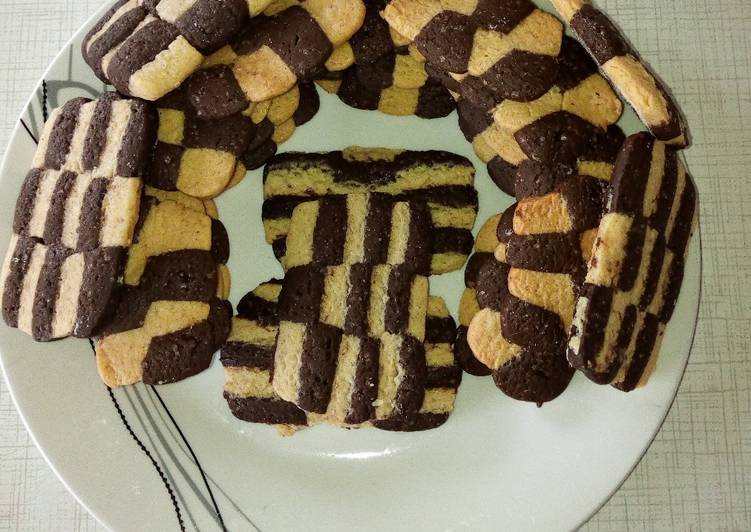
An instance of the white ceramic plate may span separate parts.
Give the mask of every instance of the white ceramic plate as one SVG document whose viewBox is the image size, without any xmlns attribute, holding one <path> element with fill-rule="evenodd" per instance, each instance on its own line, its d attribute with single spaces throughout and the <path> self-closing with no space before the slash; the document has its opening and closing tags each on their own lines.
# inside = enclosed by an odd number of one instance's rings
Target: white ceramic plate
<svg viewBox="0 0 751 532">
<path fill-rule="evenodd" d="M 424 433 L 401 434 L 374 430 L 344 430 L 323 426 L 307 429 L 290 438 L 281 438 L 274 428 L 243 423 L 231 416 L 222 397 L 223 374 L 218 359 L 207 372 L 179 383 L 157 387 L 139 385 L 111 392 L 100 382 L 89 343 L 72 339 L 46 344 L 35 343 L 18 331 L 0 325 L 0 358 L 11 393 L 34 441 L 66 486 L 97 519 L 114 530 L 177 530 L 181 523 L 187 530 L 309 530 L 563 530 L 575 528 L 602 506 L 639 461 L 662 424 L 678 388 L 690 352 L 700 296 L 701 256 L 698 235 L 692 243 L 681 297 L 666 336 L 656 372 L 647 388 L 627 394 L 593 384 L 579 374 L 560 398 L 542 408 L 508 399 L 494 387 L 491 379 L 465 375 L 453 416 L 442 428 Z M 281 149 L 312 151 L 340 149 L 350 144 L 454 151 L 471 159 L 476 165 L 480 205 L 477 227 L 489 216 L 502 210 L 512 202 L 494 186 L 457 127 L 455 114 L 440 120 L 400 118 L 349 109 L 334 97 L 321 93 L 321 112 Z M 84 27 L 54 61 L 24 111 L 14 133 L 0 173 L 0 247 L 3 254 L 9 238 L 15 198 L 35 150 L 35 142 L 47 111 L 76 95 L 96 96 L 103 88 L 79 56 Z M 260 171 L 256 171 L 218 200 L 221 218 L 229 230 L 232 246 L 233 303 L 260 282 L 282 274 L 269 246 L 264 243 L 260 213 L 262 198 Z M 463 284 L 462 271 L 430 279 L 432 292 L 444 296 L 455 316 Z M 630 110 L 620 124 L 628 134 L 641 128 Z"/>
</svg>

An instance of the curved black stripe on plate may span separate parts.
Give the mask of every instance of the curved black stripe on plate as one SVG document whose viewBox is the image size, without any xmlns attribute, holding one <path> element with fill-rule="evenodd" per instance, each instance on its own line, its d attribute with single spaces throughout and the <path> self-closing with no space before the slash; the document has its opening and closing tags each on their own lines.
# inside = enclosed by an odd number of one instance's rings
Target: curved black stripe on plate
<svg viewBox="0 0 751 532">
<path fill-rule="evenodd" d="M 155 387 L 152 384 L 150 387 L 167 414 L 170 420 L 176 429 L 182 440 L 185 444 L 195 464 L 198 469 L 208 493 L 220 524 L 223 530 L 226 532 L 227 529 L 212 490 L 207 479 L 204 471 L 196 455 L 184 434 L 167 406 Z"/>
<path fill-rule="evenodd" d="M 105 386 L 112 402 L 126 430 L 141 450 L 148 458 L 157 472 L 168 493 L 175 511 L 179 526 L 182 532 L 186 531 L 181 512 L 174 492 L 166 476 L 159 465 L 150 452 L 135 433 L 129 423 L 112 390 L 109 386 Z M 93 341 L 89 339 L 92 350 L 95 354 L 95 347 Z"/>
</svg>

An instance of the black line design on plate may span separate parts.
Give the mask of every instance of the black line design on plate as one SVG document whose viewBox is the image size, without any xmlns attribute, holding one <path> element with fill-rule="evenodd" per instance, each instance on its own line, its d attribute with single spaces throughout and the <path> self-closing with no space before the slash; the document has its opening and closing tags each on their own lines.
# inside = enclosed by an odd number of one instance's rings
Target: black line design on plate
<svg viewBox="0 0 751 532">
<path fill-rule="evenodd" d="M 141 429 L 149 441 L 158 462 L 162 464 L 162 468 L 168 480 L 172 486 L 179 504 L 185 511 L 194 529 L 199 530 L 194 518 L 186 501 L 180 490 L 176 481 L 171 472 L 167 466 L 168 463 L 159 451 L 158 447 L 147 429 L 145 424 L 135 405 L 131 396 L 129 387 L 124 387 L 119 390 L 122 392 L 129 404 Z M 139 396 L 137 401 L 143 405 Z M 134 387 L 133 390 L 138 395 Z"/>
<path fill-rule="evenodd" d="M 46 123 L 49 117 L 48 112 L 48 89 L 46 79 L 42 79 L 42 114 L 44 122 Z"/>
<path fill-rule="evenodd" d="M 150 387 L 167 414 L 170 420 L 178 432 L 181 438 L 185 444 L 201 476 L 215 510 L 220 525 L 225 532 L 227 529 L 216 501 L 203 469 L 197 457 L 184 434 L 177 423 L 164 401 L 154 386 L 150 386 Z"/>
<path fill-rule="evenodd" d="M 245 519 L 246 522 L 258 532 L 262 531 L 247 514 L 242 509 L 228 493 L 224 491 L 217 481 L 213 479 L 209 473 L 206 473 L 206 478 L 214 487 L 229 503 L 234 510 Z M 176 447 L 186 458 L 191 459 L 189 454 L 185 447 L 175 434 L 170 425 L 166 420 L 162 412 L 162 408 L 160 408 L 155 399 L 153 394 L 147 394 L 155 411 L 156 411 L 167 432 L 174 442 Z"/>
<path fill-rule="evenodd" d="M 222 526 L 215 514 L 210 503 L 204 496 L 201 491 L 186 470 L 182 463 L 177 459 L 171 446 L 168 445 L 152 415 L 141 396 L 137 386 L 129 387 L 134 392 L 144 414 L 155 434 L 155 436 L 161 444 L 169 457 L 175 465 L 192 492 L 199 500 L 207 512 L 214 520 L 218 526 Z M 146 426 L 134 405 L 132 405 L 136 416 L 144 431 L 148 434 Z M 166 470 L 168 470 L 166 460 L 161 460 Z M 155 450 L 157 447 L 153 440 L 151 440 Z M 177 483 L 175 483 L 175 488 L 178 492 Z M 184 504 L 187 510 L 187 503 Z"/>
<path fill-rule="evenodd" d="M 34 142 L 34 143 L 38 145 L 38 140 L 34 134 L 31 131 L 29 127 L 23 119 L 20 119 L 20 123 L 21 123 L 23 127 Z"/>
<path fill-rule="evenodd" d="M 186 530 L 175 494 L 166 476 L 157 462 L 149 451 L 137 436 L 130 425 L 111 388 L 105 385 L 110 398 L 117 412 L 119 417 L 127 431 L 138 446 L 150 461 L 156 470 L 165 487 L 172 502 L 175 511 L 179 526 L 182 532 Z M 89 340 L 92 350 L 95 354 L 95 349 L 93 341 Z"/>
</svg>

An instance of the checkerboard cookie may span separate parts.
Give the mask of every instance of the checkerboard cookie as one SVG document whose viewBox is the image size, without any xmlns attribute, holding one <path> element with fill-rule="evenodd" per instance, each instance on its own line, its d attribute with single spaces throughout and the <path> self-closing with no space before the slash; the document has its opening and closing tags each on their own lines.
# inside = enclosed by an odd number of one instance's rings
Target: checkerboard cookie
<svg viewBox="0 0 751 532">
<path fill-rule="evenodd" d="M 463 2 L 432 0 L 416 2 L 409 0 L 392 0 L 383 11 L 383 16 L 398 33 L 413 41 L 419 51 L 433 67 L 443 71 L 456 81 L 455 92 L 482 108 L 489 108 L 504 100 L 529 101 L 539 98 L 551 88 L 557 75 L 558 66 L 556 60 L 560 49 L 563 30 L 562 24 L 553 16 L 536 8 L 532 1 L 499 1 L 486 0 Z"/>
<path fill-rule="evenodd" d="M 612 165 L 615 151 L 612 146 L 622 137 L 614 124 L 621 116 L 622 104 L 603 77 L 597 73 L 597 66 L 582 47 L 574 39 L 564 38 L 557 61 L 559 67 L 554 86 L 540 98 L 530 102 L 517 102 L 506 99 L 487 111 L 467 100 L 460 101 L 458 105 L 460 127 L 480 158 L 488 163 L 488 170 L 494 181 L 505 192 L 516 195 L 516 175 L 521 165 L 523 172 L 533 171 L 539 174 L 543 171 L 558 179 L 582 172 L 603 172 L 603 166 Z"/>
<path fill-rule="evenodd" d="M 597 231 L 583 286 L 578 299 L 568 346 L 568 361 L 595 382 L 612 384 L 625 392 L 646 383 L 654 369 L 664 331 L 677 301 L 683 278 L 684 262 L 691 236 L 697 224 L 698 212 L 696 189 L 674 147 L 665 144 L 645 132 L 629 137 L 618 155 L 607 209 Z"/>
<path fill-rule="evenodd" d="M 95 25 L 85 37 L 82 46 L 83 57 L 102 81 L 112 84 L 119 92 L 153 101 L 175 89 L 200 66 L 205 56 L 222 47 L 248 23 L 249 11 L 256 11 L 269 2 L 247 2 L 243 0 L 229 0 L 218 2 L 207 0 L 119 0 Z"/>
<path fill-rule="evenodd" d="M 19 328 L 37 340 L 45 341 L 70 336 L 88 337 L 102 318 L 120 270 L 124 249 L 130 245 L 137 220 L 141 190 L 141 180 L 156 131 L 155 113 L 147 103 L 120 98 L 112 92 L 94 101 L 77 98 L 54 110 L 44 127 L 32 166 L 24 181 L 16 203 L 12 237 L 0 276 L 0 293 L 4 319 L 10 326 Z"/>
<path fill-rule="evenodd" d="M 402 200 L 417 199 L 428 203 L 434 228 L 431 245 L 433 254 L 431 273 L 442 273 L 460 268 L 471 251 L 473 240 L 471 232 L 477 212 L 477 194 L 474 188 L 474 169 L 467 159 L 447 152 L 433 151 L 418 152 L 399 150 L 351 147 L 342 151 L 326 153 L 288 153 L 277 156 L 268 163 L 264 172 L 264 203 L 262 213 L 267 242 L 271 243 L 278 258 L 284 257 L 286 250 L 286 237 L 292 212 L 298 204 L 327 195 L 363 192 L 383 192 Z"/>
<path fill-rule="evenodd" d="M 428 280 L 403 267 L 358 264 L 333 266 L 323 268 L 301 267 L 289 270 L 285 276 L 279 301 L 280 323 L 276 349 L 272 384 L 277 394 L 308 412 L 322 415 L 326 420 L 353 424 L 416 412 L 421 406 L 424 394 L 426 371 L 424 344 L 428 293 Z M 378 383 L 377 387 L 369 384 L 361 387 L 353 384 L 358 382 Z"/>
<path fill-rule="evenodd" d="M 238 314 L 233 320 L 232 331 L 222 350 L 221 359 L 225 369 L 224 396 L 233 415 L 245 421 L 277 425 L 285 435 L 301 427 L 319 422 L 323 417 L 308 414 L 292 403 L 282 399 L 275 393 L 271 384 L 274 362 L 274 352 L 279 320 L 277 303 L 281 289 L 281 281 L 273 280 L 262 284 L 243 298 L 238 306 Z M 350 426 L 372 425 L 380 429 L 405 431 L 430 429 L 444 424 L 452 410 L 456 391 L 461 381 L 461 371 L 455 364 L 451 347 L 454 324 L 442 299 L 431 296 L 428 301 L 425 341 L 425 355 L 427 367 L 426 387 L 422 405 L 418 411 L 402 417 L 397 417 Z M 373 374 L 371 379 L 354 380 L 354 385 L 360 388 L 351 392 L 351 398 L 369 394 L 369 387 L 377 387 L 377 375 Z"/>
<path fill-rule="evenodd" d="M 491 265 L 479 267 L 475 287 L 479 309 L 468 326 L 467 340 L 476 358 L 492 370 L 495 384 L 510 397 L 540 404 L 552 400 L 565 390 L 573 375 L 573 370 L 566 361 L 566 339 L 573 317 L 575 301 L 583 280 L 586 262 L 591 252 L 592 240 L 602 212 L 606 189 L 604 181 L 589 177 L 576 176 L 559 183 L 553 192 L 520 200 L 513 211 L 513 217 L 503 216 L 498 225 L 497 236 L 500 243 L 495 252 L 493 259 L 508 266 Z"/>
<path fill-rule="evenodd" d="M 227 234 L 222 224 L 206 215 L 169 200 L 160 202 L 153 198 L 144 198 L 135 243 L 129 248 L 120 288 L 110 316 L 97 331 L 95 342 L 97 365 L 102 380 L 111 387 L 141 382 L 156 384 L 178 381 L 200 372 L 210 364 L 213 354 L 222 344 L 229 333 L 231 310 L 226 300 L 229 289 L 229 275 L 225 266 L 229 253 Z"/>
<path fill-rule="evenodd" d="M 428 207 L 423 201 L 396 202 L 392 196 L 375 193 L 324 196 L 320 199 L 299 204 L 293 211 L 288 229 L 286 253 L 282 262 L 285 269 L 309 265 L 323 266 L 360 263 L 401 265 L 423 275 L 429 275 L 431 263 L 431 252 L 430 243 L 432 224 Z"/>
<path fill-rule="evenodd" d="M 288 91 L 297 83 L 311 81 L 323 68 L 334 47 L 347 41 L 362 25 L 365 9 L 361 0 L 308 0 L 303 2 L 280 2 L 272 4 L 265 13 L 252 19 L 232 42 L 208 58 L 203 67 L 188 80 L 188 90 L 195 109 L 202 115 L 224 116 L 243 111 L 252 102 L 263 102 Z"/>
<path fill-rule="evenodd" d="M 600 66 L 603 73 L 630 104 L 653 135 L 658 139 L 667 143 L 681 147 L 687 146 L 690 140 L 687 124 L 674 98 L 665 85 L 631 45 L 621 31 L 606 14 L 597 8 L 587 0 L 552 0 L 552 4 L 569 25 Z"/>
</svg>

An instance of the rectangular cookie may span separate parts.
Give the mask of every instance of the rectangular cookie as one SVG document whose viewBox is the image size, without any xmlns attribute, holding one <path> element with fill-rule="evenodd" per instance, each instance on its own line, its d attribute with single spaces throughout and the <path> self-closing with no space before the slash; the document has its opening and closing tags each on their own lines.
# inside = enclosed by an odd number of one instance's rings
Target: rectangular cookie
<svg viewBox="0 0 751 532">
<path fill-rule="evenodd" d="M 266 240 L 273 245 L 275 254 L 280 259 L 286 255 L 286 237 L 292 212 L 298 204 L 327 195 L 369 192 L 379 192 L 391 195 L 400 200 L 421 200 L 428 204 L 433 225 L 431 273 L 442 273 L 459 269 L 471 251 L 473 243 L 472 230 L 478 209 L 477 193 L 474 187 L 474 168 L 468 159 L 448 152 L 438 151 L 413 151 L 351 147 L 344 150 L 326 153 L 287 153 L 273 157 L 264 169 L 264 201 L 262 211 Z"/>
<path fill-rule="evenodd" d="M 381 13 L 394 30 L 414 42 L 417 49 L 435 69 L 445 72 L 452 82 L 446 87 L 477 105 L 488 109 L 503 100 L 530 101 L 540 97 L 552 87 L 558 69 L 555 59 L 559 52 L 563 33 L 562 24 L 553 16 L 539 9 L 530 0 L 516 0 L 512 2 L 501 2 L 490 0 L 463 2 L 392 0 Z"/>
<path fill-rule="evenodd" d="M 688 126 L 674 98 L 666 86 L 628 41 L 621 31 L 605 13 L 586 0 L 552 0 L 552 4 L 568 24 L 599 65 L 603 73 L 630 104 L 653 135 L 661 141 L 680 147 L 686 147 L 690 141 Z"/>
<path fill-rule="evenodd" d="M 568 346 L 568 361 L 595 382 L 612 384 L 624 392 L 646 383 L 654 369 L 665 328 L 672 315 L 680 291 L 688 245 L 698 219 L 697 193 L 691 177 L 687 172 L 674 147 L 656 139 L 647 133 L 638 133 L 628 138 L 618 156 L 613 177 L 611 197 L 596 236 L 583 287 L 578 299 Z"/>
<path fill-rule="evenodd" d="M 79 251 L 74 251 L 58 244 L 45 245 L 37 239 L 26 236 L 13 235 L 0 274 L 0 296 L 3 318 L 8 325 L 19 329 L 38 341 L 47 341 L 71 336 L 89 337 L 105 312 L 120 268 L 123 249 L 118 247 L 101 247 Z"/>
<path fill-rule="evenodd" d="M 82 54 L 86 62 L 103 82 L 112 84 L 120 93 L 154 101 L 175 89 L 200 66 L 206 56 L 223 46 L 246 25 L 248 18 L 266 7 L 270 1 L 227 0 L 220 2 L 209 0 L 120 0 L 106 12 L 85 37 L 82 46 Z"/>
<path fill-rule="evenodd" d="M 221 352 L 221 358 L 225 371 L 224 396 L 233 415 L 244 421 L 277 425 L 283 434 L 288 434 L 298 428 L 320 422 L 320 416 L 309 415 L 292 403 L 281 399 L 274 391 L 271 383 L 274 361 L 274 351 L 279 322 L 278 301 L 282 281 L 273 280 L 262 284 L 244 297 L 238 305 L 238 313 L 232 323 L 232 331 Z M 443 424 L 451 413 L 457 389 L 461 381 L 461 371 L 454 361 L 452 346 L 454 323 L 442 299 L 431 296 L 428 301 L 425 341 L 427 371 L 425 395 L 420 409 L 411 415 L 372 422 L 373 426 L 388 430 L 426 430 Z M 376 383 L 365 381 L 362 386 Z"/>
<path fill-rule="evenodd" d="M 356 264 L 321 268 L 301 267 L 290 270 L 286 274 L 279 300 L 280 325 L 275 354 L 273 388 L 279 396 L 308 412 L 321 415 L 326 420 L 350 424 L 416 412 L 422 403 L 426 373 L 424 345 L 429 280 L 402 267 Z M 377 377 L 379 386 L 372 385 Z"/>
<path fill-rule="evenodd" d="M 96 331 L 95 346 L 97 366 L 102 379 L 110 388 L 142 381 L 151 385 L 177 381 L 195 374 L 208 367 L 216 350 L 221 346 L 229 332 L 231 311 L 226 300 L 229 289 L 229 276 L 225 264 L 230 253 L 226 231 L 221 223 L 198 211 L 173 201 L 144 198 L 135 242 L 128 250 L 121 286 L 112 304 L 111 314 Z"/>
<path fill-rule="evenodd" d="M 156 119 L 154 109 L 144 102 L 124 99 L 114 93 L 107 93 L 95 101 L 77 97 L 52 112 L 44 127 L 30 170 L 23 183 L 16 202 L 12 237 L 0 279 L 0 294 L 5 322 L 31 335 L 36 340 L 45 341 L 71 336 L 88 337 L 103 317 L 120 271 L 125 250 L 131 243 L 138 216 L 142 180 L 156 133 Z"/>
<path fill-rule="evenodd" d="M 227 116 L 246 109 L 251 102 L 262 102 L 285 93 L 297 83 L 311 81 L 323 68 L 334 47 L 347 41 L 362 25 L 365 9 L 362 0 L 309 0 L 274 3 L 261 15 L 252 19 L 230 43 L 207 58 L 201 69 L 191 76 L 187 83 L 188 92 L 199 115 Z"/>
<path fill-rule="evenodd" d="M 416 201 L 402 202 L 394 201 L 394 197 L 384 194 L 374 193 L 325 196 L 320 199 L 299 204 L 293 211 L 290 221 L 286 252 L 282 262 L 285 269 L 308 265 L 322 266 L 360 263 L 401 265 L 423 275 L 429 275 L 431 260 L 430 236 L 433 229 L 429 211 L 425 203 Z"/>
</svg>

